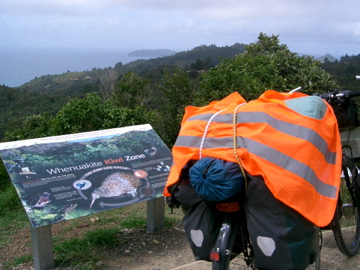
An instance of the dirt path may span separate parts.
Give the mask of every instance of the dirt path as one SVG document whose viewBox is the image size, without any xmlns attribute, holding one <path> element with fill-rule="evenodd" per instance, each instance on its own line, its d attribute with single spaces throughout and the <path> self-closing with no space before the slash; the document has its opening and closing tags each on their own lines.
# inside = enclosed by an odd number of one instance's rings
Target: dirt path
<svg viewBox="0 0 360 270">
<path fill-rule="evenodd" d="M 179 243 L 173 245 L 167 246 L 159 252 L 150 252 L 137 258 L 130 255 L 126 256 L 120 254 L 112 259 L 108 258 L 103 261 L 110 267 L 106 269 L 150 270 L 166 270 L 170 269 L 177 270 L 206 270 L 211 269 L 211 264 L 207 262 L 195 262 L 183 234 L 180 230 L 175 239 L 180 240 Z M 351 270 L 360 269 L 360 253 L 352 258 L 348 258 L 339 251 L 337 247 L 331 231 L 323 232 L 323 247 L 321 255 L 322 260 L 321 269 L 326 270 Z M 243 261 L 239 259 L 235 259 L 231 266 L 231 270 L 240 269 L 247 269 Z M 310 266 L 309 270 L 314 268 Z"/>
<path fill-rule="evenodd" d="M 204 270 L 211 269 L 209 263 L 205 262 L 195 262 L 181 226 L 173 228 L 167 228 L 155 234 L 146 234 L 143 229 L 135 229 L 122 232 L 126 240 L 127 244 L 115 249 L 103 251 L 100 255 L 103 259 L 97 264 L 105 269 L 112 270 L 167 270 L 171 269 L 182 270 Z M 348 258 L 340 253 L 337 248 L 331 232 L 325 232 L 324 235 L 322 255 L 322 269 L 327 270 L 347 270 L 360 269 L 360 254 L 352 258 Z M 24 237 L 26 231 L 16 236 L 11 246 L 6 247 L 0 249 L 0 256 L 4 259 L 9 259 L 17 254 L 24 252 L 32 252 L 28 244 L 31 241 L 30 236 Z M 231 269 L 247 269 L 241 260 L 235 260 L 232 264 Z M 32 263 L 28 263 L 14 268 L 14 270 L 30 270 L 34 268 Z M 2 268 L 0 261 L 0 270 Z"/>
<path fill-rule="evenodd" d="M 351 270 L 360 269 L 360 254 L 353 257 L 349 258 L 342 254 L 337 247 L 333 235 L 332 231 L 323 232 L 323 246 L 321 254 L 321 269 L 326 270 Z"/>
</svg>

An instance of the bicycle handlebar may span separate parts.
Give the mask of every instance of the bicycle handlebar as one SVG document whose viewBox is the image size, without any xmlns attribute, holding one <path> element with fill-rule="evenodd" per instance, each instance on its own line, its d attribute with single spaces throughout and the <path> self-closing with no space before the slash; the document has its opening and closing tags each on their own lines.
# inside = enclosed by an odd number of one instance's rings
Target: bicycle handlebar
<svg viewBox="0 0 360 270">
<path fill-rule="evenodd" d="M 353 97 L 360 96 L 360 91 L 344 91 L 338 92 L 337 90 L 333 90 L 335 91 L 328 92 L 324 94 L 314 94 L 318 96 L 319 96 L 331 104 L 344 104 L 348 103 L 351 99 Z"/>
<path fill-rule="evenodd" d="M 360 96 L 360 91 L 352 91 L 346 90 L 348 91 L 343 91 L 339 92 L 338 90 L 334 90 L 323 94 L 317 93 L 313 94 L 320 97 L 326 100 L 327 102 L 332 103 L 336 102 L 340 104 L 348 101 L 353 97 Z M 301 92 L 302 91 L 302 87 L 301 86 L 291 90 L 289 93 Z M 359 79 L 360 81 L 360 75 L 356 75 L 356 79 Z"/>
<path fill-rule="evenodd" d="M 336 97 L 351 97 L 360 96 L 360 91 L 342 91 L 337 94 L 336 93 Z"/>
</svg>

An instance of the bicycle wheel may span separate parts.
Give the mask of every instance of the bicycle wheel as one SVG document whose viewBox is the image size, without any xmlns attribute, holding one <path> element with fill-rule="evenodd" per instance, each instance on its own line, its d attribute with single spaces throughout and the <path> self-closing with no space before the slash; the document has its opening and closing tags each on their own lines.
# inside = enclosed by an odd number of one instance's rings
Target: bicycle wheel
<svg viewBox="0 0 360 270">
<path fill-rule="evenodd" d="M 321 268 L 321 254 L 323 239 L 322 235 L 322 231 L 320 229 L 319 231 L 319 248 L 318 253 L 316 259 L 314 263 L 314 269 L 316 270 L 320 270 Z"/>
<path fill-rule="evenodd" d="M 342 253 L 348 256 L 354 256 L 358 251 L 360 247 L 360 236 L 359 232 L 360 226 L 359 217 L 360 215 L 358 202 L 360 198 L 356 187 L 355 180 L 358 174 L 355 164 L 352 158 L 343 156 L 342 171 L 339 196 L 337 206 L 333 220 L 331 224 L 331 228 L 333 231 L 336 242 L 339 249 Z"/>
<path fill-rule="evenodd" d="M 220 230 L 214 247 L 212 251 L 211 252 L 210 258 L 212 261 L 212 269 L 215 270 L 228 270 L 229 268 L 230 261 L 231 257 L 231 252 L 235 237 L 236 233 L 234 233 L 234 228 L 233 228 L 231 223 L 226 221 L 222 224 L 222 225 Z"/>
<path fill-rule="evenodd" d="M 239 220 L 235 220 L 230 218 L 226 218 L 222 225 L 215 243 L 215 245 L 211 252 L 210 257 L 212 261 L 212 270 L 228 270 L 230 265 L 230 261 L 242 252 L 244 252 L 243 246 L 245 245 L 244 240 L 245 239 L 244 232 L 244 224 Z"/>
</svg>

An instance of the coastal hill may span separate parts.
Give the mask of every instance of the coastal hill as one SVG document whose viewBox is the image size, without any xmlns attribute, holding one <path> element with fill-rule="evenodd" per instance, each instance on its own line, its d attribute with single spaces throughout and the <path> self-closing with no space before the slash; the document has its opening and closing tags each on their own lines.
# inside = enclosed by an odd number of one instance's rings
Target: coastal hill
<svg viewBox="0 0 360 270">
<path fill-rule="evenodd" d="M 337 59 L 331 55 L 329 54 L 324 54 L 326 55 L 319 57 L 315 59 L 320 60 L 321 63 L 330 62 L 335 62 Z"/>
<path fill-rule="evenodd" d="M 161 57 L 157 56 L 153 58 L 149 59 L 136 60 L 126 64 L 119 62 L 114 64 L 114 67 L 110 67 L 103 69 L 95 68 L 81 72 L 73 72 L 67 71 L 62 74 L 50 75 L 44 75 L 33 79 L 29 82 L 19 87 L 12 88 L 4 85 L 0 86 L 0 112 L 1 116 L 0 123 L 0 141 L 4 138 L 6 130 L 15 130 L 28 116 L 41 115 L 45 114 L 50 115 L 55 115 L 66 103 L 77 98 L 82 97 L 89 93 L 99 93 L 111 83 L 114 84 L 119 81 L 129 72 L 134 72 L 146 80 L 150 81 L 154 84 L 160 83 L 164 76 L 164 69 L 172 71 L 176 68 L 182 69 L 188 75 L 190 79 L 196 81 L 202 73 L 214 67 L 224 60 L 245 52 L 245 44 L 235 43 L 234 45 L 222 47 L 201 45 L 191 50 L 174 53 L 172 50 L 142 50 L 134 53 L 153 55 L 161 53 L 171 53 L 171 55 Z M 340 60 L 333 62 L 331 55 L 327 54 L 321 58 L 328 59 L 321 65 L 325 70 L 336 77 L 341 88 L 348 89 L 352 89 L 356 90 L 359 85 L 353 78 L 355 73 L 358 74 L 360 59 L 360 55 L 356 56 L 343 56 Z M 108 78 L 112 80 L 107 82 Z"/>
<path fill-rule="evenodd" d="M 237 43 L 231 46 L 219 47 L 212 45 L 208 46 L 202 45 L 191 50 L 175 53 L 169 50 L 144 50 L 137 52 L 149 55 L 157 54 L 156 58 L 138 60 L 125 64 L 119 63 L 114 63 L 114 67 L 104 68 L 106 69 L 95 68 L 81 72 L 72 72 L 68 71 L 61 74 L 50 75 L 50 74 L 35 78 L 19 87 L 10 88 L 4 85 L 0 86 L 0 113 L 2 117 L 0 119 L 0 142 L 4 137 L 6 131 L 16 129 L 29 116 L 46 114 L 49 115 L 54 115 L 68 102 L 77 98 L 82 97 L 89 93 L 99 93 L 106 82 L 113 75 L 114 83 L 127 73 L 132 72 L 136 73 L 154 82 L 162 80 L 164 68 L 173 69 L 175 66 L 186 71 L 194 76 L 198 76 L 203 70 L 207 70 L 215 66 L 224 59 L 231 58 L 245 51 L 245 45 Z M 171 53 L 172 55 L 161 57 L 157 55 L 160 53 Z"/>
<path fill-rule="evenodd" d="M 128 54 L 129 56 L 140 57 L 161 57 L 170 56 L 175 54 L 178 52 L 166 49 L 160 49 L 150 50 L 142 49 L 144 50 L 139 50 L 133 51 Z"/>
<path fill-rule="evenodd" d="M 47 75 L 35 78 L 21 86 L 12 89 L 18 89 L 22 91 L 41 93 L 49 95 L 54 94 L 72 96 L 82 95 L 89 92 L 93 92 L 99 82 L 108 73 L 112 70 L 116 73 L 118 77 L 129 72 L 134 72 L 143 75 L 146 73 L 152 73 L 156 72 L 160 76 L 158 70 L 168 66 L 172 68 L 175 66 L 185 70 L 197 69 L 198 70 L 206 70 L 217 65 L 221 60 L 232 57 L 245 51 L 245 45 L 237 43 L 231 46 L 219 47 L 212 45 L 208 46 L 202 45 L 188 51 L 178 52 L 165 49 L 153 50 L 144 50 L 134 51 L 129 54 L 145 57 L 142 59 L 137 60 L 124 64 L 121 62 L 115 62 L 113 68 L 109 67 L 104 69 L 96 68 L 81 72 L 64 72 L 63 74 Z M 162 54 L 170 54 L 166 56 L 159 56 Z"/>
</svg>

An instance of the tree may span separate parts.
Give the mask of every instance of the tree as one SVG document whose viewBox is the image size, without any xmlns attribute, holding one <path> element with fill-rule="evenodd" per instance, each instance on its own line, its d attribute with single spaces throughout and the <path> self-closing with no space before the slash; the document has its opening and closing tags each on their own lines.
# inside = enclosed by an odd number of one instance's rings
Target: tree
<svg viewBox="0 0 360 270">
<path fill-rule="evenodd" d="M 80 132 L 96 130 L 101 127 L 101 98 L 96 94 L 89 94 L 83 98 L 74 99 L 65 105 L 57 114 L 54 119 L 52 129 L 54 134 L 58 135 L 75 133 Z"/>
<path fill-rule="evenodd" d="M 333 74 L 340 86 L 340 90 L 347 90 L 360 91 L 360 83 L 355 78 L 355 76 L 360 74 L 360 53 L 358 56 L 354 55 L 352 56 L 346 55 L 340 58 L 340 61 L 330 62 L 326 62 L 321 65 L 329 73 Z"/>
<path fill-rule="evenodd" d="M 102 109 L 101 108 L 102 114 L 102 123 L 101 128 L 107 129 L 112 128 L 128 126 L 143 124 L 147 124 L 148 123 L 154 125 L 156 117 L 155 111 L 148 111 L 145 107 L 139 106 L 133 109 L 118 106 L 117 103 L 110 99 L 101 105 Z"/>
<path fill-rule="evenodd" d="M 165 69 L 165 73 L 162 81 L 159 86 L 159 90 L 161 94 L 158 98 L 160 101 L 158 108 L 160 118 L 158 122 L 160 134 L 167 145 L 171 145 L 174 143 L 179 131 L 179 124 L 183 116 L 185 107 L 193 103 L 193 97 L 196 91 L 194 83 L 189 80 L 187 73 L 178 68 L 171 72 Z"/>
<path fill-rule="evenodd" d="M 51 129 L 53 134 L 59 135 L 104 129 L 135 125 L 139 124 L 152 123 L 154 116 L 153 112 L 149 111 L 139 105 L 134 109 L 118 106 L 117 102 L 111 99 L 103 103 L 99 95 L 95 94 L 90 94 L 85 97 L 74 100 L 65 105 L 63 109 L 53 119 Z"/>
<path fill-rule="evenodd" d="M 119 74 L 114 70 L 116 69 L 106 69 L 103 75 L 100 77 L 99 82 L 99 90 L 102 96 L 103 100 L 107 100 L 109 98 L 114 95 L 114 93 L 116 82 L 119 76 Z"/>
<path fill-rule="evenodd" d="M 245 53 L 235 56 L 234 58 L 225 60 L 205 74 L 201 77 L 200 88 L 196 97 L 197 104 L 202 105 L 214 99 L 220 99 L 237 90 L 247 100 L 255 99 L 266 90 L 271 89 L 279 91 L 288 91 L 301 85 L 307 93 L 320 92 L 332 89 L 336 87 L 336 83 L 329 73 L 322 70 L 319 62 L 308 56 L 299 56 L 288 49 L 286 45 L 280 44 L 278 36 L 267 36 L 261 32 L 257 42 L 247 45 Z"/>
<path fill-rule="evenodd" d="M 149 82 L 138 75 L 132 72 L 127 72 L 122 78 L 116 86 L 114 92 L 113 98 L 115 99 L 119 106 L 132 109 L 136 108 L 136 107 L 145 105 L 149 97 L 150 90 L 149 86 Z"/>
</svg>

